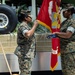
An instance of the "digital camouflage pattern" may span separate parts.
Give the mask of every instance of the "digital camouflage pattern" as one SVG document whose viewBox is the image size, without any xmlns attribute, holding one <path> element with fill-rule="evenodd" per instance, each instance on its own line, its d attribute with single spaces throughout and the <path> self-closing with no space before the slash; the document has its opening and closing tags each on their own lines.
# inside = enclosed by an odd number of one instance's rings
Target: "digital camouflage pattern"
<svg viewBox="0 0 75 75">
<path fill-rule="evenodd" d="M 31 28 L 24 22 L 22 23 L 21 24 L 18 29 L 17 36 L 17 43 L 18 45 L 14 53 L 18 56 L 19 66 L 19 67 L 22 73 L 23 72 L 30 73 L 30 69 L 32 64 L 32 59 L 34 58 L 35 52 L 35 37 L 33 36 L 29 38 L 27 38 L 21 33 L 25 30 L 29 30 Z"/>
<path fill-rule="evenodd" d="M 60 38 L 60 42 L 61 52 L 61 59 L 62 65 L 63 75 L 75 75 L 75 31 L 71 38 L 67 39 Z M 75 29 L 75 19 L 74 21 L 71 17 L 70 19 L 64 21 L 61 25 L 61 30 L 62 32 L 66 32 L 67 28 L 70 26 L 74 27 Z"/>
</svg>

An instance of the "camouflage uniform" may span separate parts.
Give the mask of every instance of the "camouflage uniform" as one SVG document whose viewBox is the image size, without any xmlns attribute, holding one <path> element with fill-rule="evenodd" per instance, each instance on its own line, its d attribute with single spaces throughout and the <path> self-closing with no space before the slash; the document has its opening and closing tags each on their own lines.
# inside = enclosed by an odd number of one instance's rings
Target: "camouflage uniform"
<svg viewBox="0 0 75 75">
<path fill-rule="evenodd" d="M 61 45 L 60 43 L 61 49 L 61 57 L 62 61 L 61 59 L 62 65 L 62 69 L 64 74 L 62 75 L 75 75 L 75 32 L 74 32 L 71 38 L 67 39 L 60 38 L 60 41 Z M 74 21 L 71 17 L 70 19 L 64 21 L 61 26 L 61 30 L 62 32 L 66 32 L 66 31 L 69 26 L 73 26 L 71 27 L 75 28 L 75 19 Z"/>
<path fill-rule="evenodd" d="M 18 45 L 14 53 L 18 56 L 19 66 L 19 67 L 22 73 L 23 72 L 30 73 L 30 69 L 32 64 L 32 59 L 34 58 L 35 50 L 35 37 L 33 36 L 29 38 L 27 38 L 21 33 L 25 30 L 30 30 L 30 27 L 24 22 L 22 23 L 21 24 L 18 29 L 17 36 L 17 43 Z"/>
</svg>

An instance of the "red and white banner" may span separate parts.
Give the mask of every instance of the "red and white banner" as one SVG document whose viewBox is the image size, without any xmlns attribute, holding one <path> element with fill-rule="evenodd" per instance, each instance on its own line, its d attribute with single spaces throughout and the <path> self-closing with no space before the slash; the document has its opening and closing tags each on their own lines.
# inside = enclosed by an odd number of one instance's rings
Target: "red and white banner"
<svg viewBox="0 0 75 75">
<path fill-rule="evenodd" d="M 53 30 L 51 28 L 51 23 L 52 25 L 51 21 L 52 22 L 49 16 L 49 4 L 50 0 L 43 0 L 43 2 L 38 15 L 37 18 L 40 24 L 43 25 L 49 29 L 51 30 L 49 31 Z"/>
<path fill-rule="evenodd" d="M 40 24 L 48 28 L 48 30 L 49 28 L 52 33 L 55 32 L 59 32 L 60 30 L 60 0 L 43 0 L 43 2 L 38 15 L 37 18 Z M 55 37 L 57 38 L 52 38 L 52 51 L 50 61 L 51 62 L 50 64 L 50 68 L 53 72 L 54 71 L 58 64 L 58 54 L 60 54 L 60 42 L 59 38 Z"/>
</svg>

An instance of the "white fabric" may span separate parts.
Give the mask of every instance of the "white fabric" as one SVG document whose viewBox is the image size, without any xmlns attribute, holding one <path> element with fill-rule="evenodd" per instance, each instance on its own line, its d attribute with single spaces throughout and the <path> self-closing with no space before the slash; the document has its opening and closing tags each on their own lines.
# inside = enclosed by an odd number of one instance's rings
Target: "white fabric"
<svg viewBox="0 0 75 75">
<path fill-rule="evenodd" d="M 24 37 L 25 35 L 25 33 L 29 30 L 24 30 L 23 33 Z"/>
<path fill-rule="evenodd" d="M 75 29 L 71 26 L 70 25 L 67 29 L 67 31 L 71 31 L 73 34 L 75 31 Z"/>
</svg>

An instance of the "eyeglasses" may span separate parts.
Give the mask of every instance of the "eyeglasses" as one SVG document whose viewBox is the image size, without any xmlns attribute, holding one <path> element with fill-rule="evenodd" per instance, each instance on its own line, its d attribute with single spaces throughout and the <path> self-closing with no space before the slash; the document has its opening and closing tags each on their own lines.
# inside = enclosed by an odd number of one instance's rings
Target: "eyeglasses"
<svg viewBox="0 0 75 75">
<path fill-rule="evenodd" d="M 32 17 L 28 16 L 29 17 L 32 19 Z"/>
</svg>

